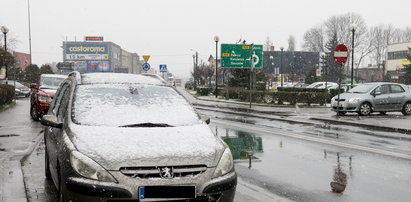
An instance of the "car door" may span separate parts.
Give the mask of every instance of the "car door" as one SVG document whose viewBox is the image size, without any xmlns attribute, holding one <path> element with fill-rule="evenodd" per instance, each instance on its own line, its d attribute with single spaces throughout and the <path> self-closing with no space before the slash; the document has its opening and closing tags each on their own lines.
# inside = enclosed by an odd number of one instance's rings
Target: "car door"
<svg viewBox="0 0 411 202">
<path fill-rule="evenodd" d="M 391 91 L 390 98 L 390 109 L 394 111 L 402 110 L 403 104 L 406 98 L 406 94 L 404 89 L 401 85 L 395 84 L 391 84 L 390 87 Z"/>
<path fill-rule="evenodd" d="M 387 84 L 383 84 L 375 88 L 374 92 L 373 92 L 375 96 L 374 101 L 374 111 L 385 111 L 389 109 L 390 102 L 389 99 L 390 94 L 389 85 Z"/>
<path fill-rule="evenodd" d="M 45 140 L 47 152 L 46 155 L 48 155 L 49 162 L 50 172 L 55 183 L 56 181 L 57 183 L 58 177 L 57 169 L 58 149 L 59 138 L 61 135 L 62 129 L 47 126 L 45 130 Z M 65 82 L 58 90 L 55 97 L 54 98 L 53 102 L 52 107 L 48 114 L 57 116 L 58 118 L 64 106 L 66 106 L 64 103 L 64 99 L 67 94 L 69 94 L 70 84 L 69 82 Z"/>
</svg>

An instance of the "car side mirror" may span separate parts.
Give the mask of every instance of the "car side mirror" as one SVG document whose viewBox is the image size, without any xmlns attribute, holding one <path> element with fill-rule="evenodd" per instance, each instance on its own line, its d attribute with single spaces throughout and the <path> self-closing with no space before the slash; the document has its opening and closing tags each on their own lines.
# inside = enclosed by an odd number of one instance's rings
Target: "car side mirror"
<svg viewBox="0 0 411 202">
<path fill-rule="evenodd" d="M 37 87 L 36 83 L 31 83 L 30 85 L 30 89 L 37 88 Z"/>
<path fill-rule="evenodd" d="M 57 117 L 53 115 L 44 115 L 41 120 L 41 124 L 45 126 L 48 126 L 56 128 L 62 128 L 63 124 L 62 122 L 58 121 Z"/>
<path fill-rule="evenodd" d="M 207 124 L 210 124 L 210 118 L 207 116 L 203 115 L 202 117 L 201 115 L 201 120 Z"/>
</svg>

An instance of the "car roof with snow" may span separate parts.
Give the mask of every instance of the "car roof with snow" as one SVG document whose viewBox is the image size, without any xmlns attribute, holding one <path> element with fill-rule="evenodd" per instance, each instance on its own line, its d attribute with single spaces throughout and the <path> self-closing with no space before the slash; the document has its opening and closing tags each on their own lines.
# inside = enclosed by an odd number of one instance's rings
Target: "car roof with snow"
<svg viewBox="0 0 411 202">
<path fill-rule="evenodd" d="M 167 85 L 167 81 L 166 83 L 162 78 L 152 74 L 137 74 L 115 73 L 88 73 L 82 74 L 80 75 L 77 71 L 76 75 L 77 79 L 81 79 L 79 83 L 84 84 L 103 84 L 126 83 L 134 84 L 157 85 Z"/>
</svg>

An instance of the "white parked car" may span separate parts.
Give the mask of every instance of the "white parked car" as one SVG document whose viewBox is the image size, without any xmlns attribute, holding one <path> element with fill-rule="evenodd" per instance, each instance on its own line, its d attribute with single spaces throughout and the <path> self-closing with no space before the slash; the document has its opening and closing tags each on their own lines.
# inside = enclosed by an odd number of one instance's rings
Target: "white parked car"
<svg viewBox="0 0 411 202">
<path fill-rule="evenodd" d="M 326 88 L 330 89 L 328 88 L 333 88 L 338 87 L 338 84 L 334 82 L 315 82 L 311 84 L 305 87 L 308 88 L 317 88 L 322 89 Z"/>
</svg>

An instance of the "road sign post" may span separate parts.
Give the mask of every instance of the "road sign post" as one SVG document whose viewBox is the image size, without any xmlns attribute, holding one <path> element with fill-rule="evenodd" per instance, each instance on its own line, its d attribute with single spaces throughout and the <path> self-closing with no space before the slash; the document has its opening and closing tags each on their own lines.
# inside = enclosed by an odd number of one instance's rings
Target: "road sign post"
<svg viewBox="0 0 411 202">
<path fill-rule="evenodd" d="M 335 63 L 340 64 L 339 73 L 338 89 L 337 104 L 337 117 L 339 116 L 340 112 L 340 98 L 341 80 L 341 70 L 346 62 L 348 57 L 348 49 L 344 44 L 340 44 L 338 45 L 337 45 L 334 51 L 334 59 Z"/>
<path fill-rule="evenodd" d="M 148 71 L 150 68 L 150 64 L 146 62 L 147 63 L 143 63 L 142 68 L 144 71 Z"/>
</svg>

